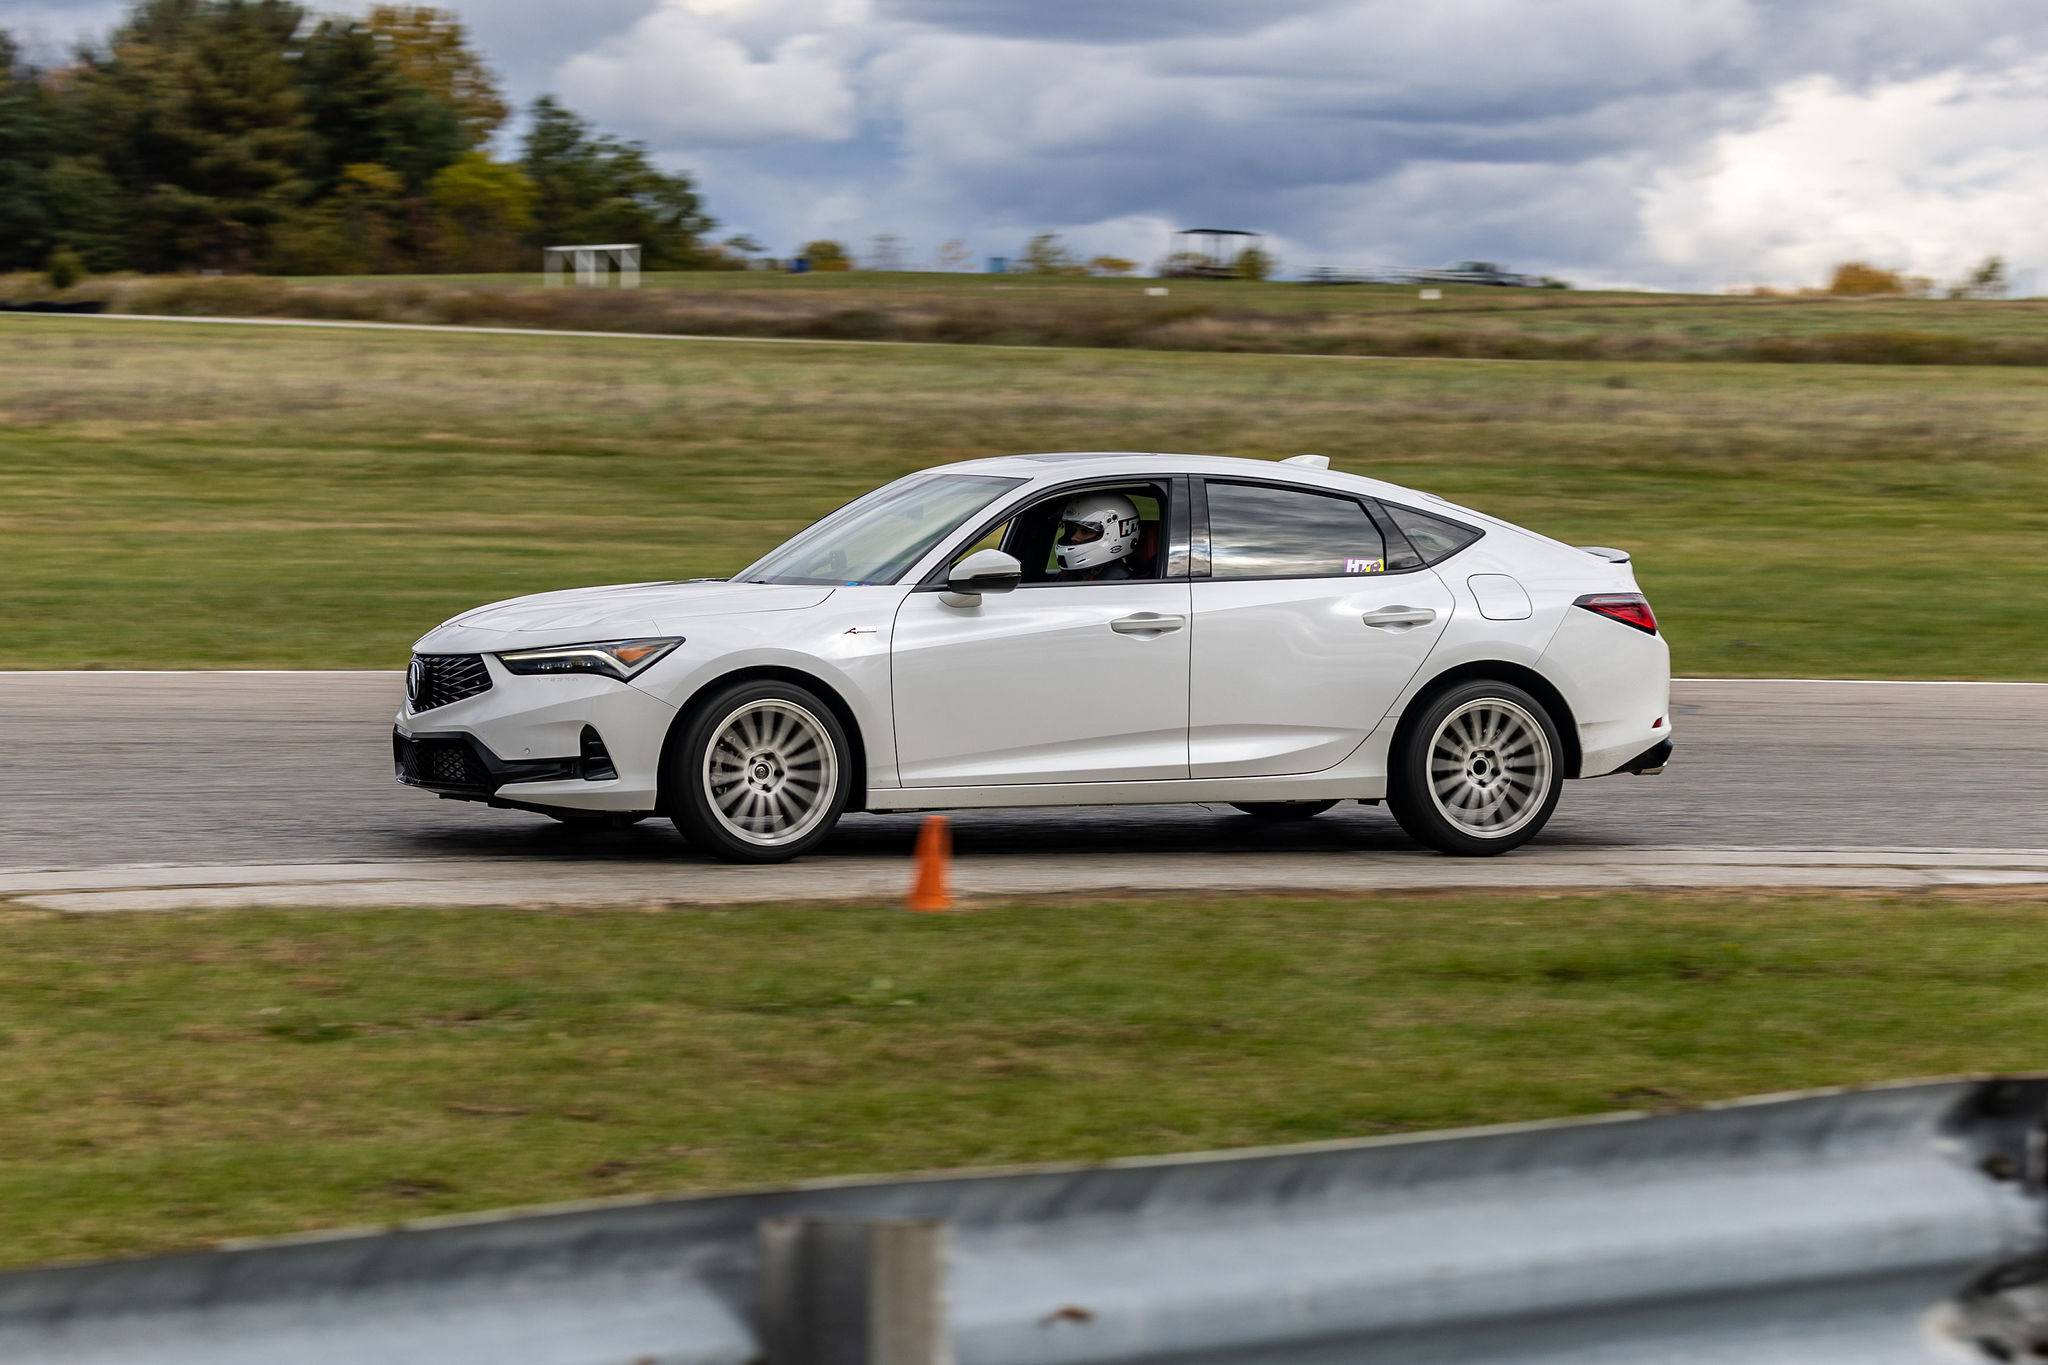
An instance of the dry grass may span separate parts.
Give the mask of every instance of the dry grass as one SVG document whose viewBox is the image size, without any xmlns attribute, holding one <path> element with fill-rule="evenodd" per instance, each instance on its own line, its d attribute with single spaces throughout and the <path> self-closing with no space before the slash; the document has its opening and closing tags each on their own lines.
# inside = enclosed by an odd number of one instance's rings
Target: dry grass
<svg viewBox="0 0 2048 1365">
<path fill-rule="evenodd" d="M 64 297 L 104 300 L 114 311 L 192 316 L 253 316 L 492 325 L 656 333 L 1219 351 L 1567 360 L 1706 360 L 1822 363 L 2048 365 L 2048 301 L 1989 302 L 1888 299 L 1779 299 L 1452 288 L 1444 300 L 1426 304 L 1406 287 L 1173 282 L 1166 298 L 1147 295 L 1149 281 L 1020 279 L 1013 277 L 848 274 L 786 277 L 715 272 L 652 277 L 652 286 L 635 292 L 539 288 L 530 277 L 395 277 L 309 281 L 262 277 L 114 277 L 87 283 Z M 0 278 L 0 300 L 50 296 L 38 277 Z"/>
</svg>

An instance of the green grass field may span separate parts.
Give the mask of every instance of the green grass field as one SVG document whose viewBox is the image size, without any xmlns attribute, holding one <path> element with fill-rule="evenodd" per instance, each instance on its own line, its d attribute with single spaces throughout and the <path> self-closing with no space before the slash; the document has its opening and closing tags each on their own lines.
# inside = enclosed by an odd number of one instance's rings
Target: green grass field
<svg viewBox="0 0 2048 1365">
<path fill-rule="evenodd" d="M 1277 456 L 1319 450 L 1341 467 L 1429 489 L 1571 541 L 1629 547 L 1685 673 L 2023 678 L 2047 676 L 2048 372 L 2026 368 L 1564 363 L 1514 364 L 947 347 L 891 348 L 308 331 L 0 317 L 0 528 L 8 565 L 0 601 L 0 667 L 398 666 L 418 633 L 478 602 L 561 586 L 729 573 L 843 499 L 902 472 L 964 456 L 1046 449 L 1147 449 Z"/>
<path fill-rule="evenodd" d="M 216 1239 L 608 1194 L 714 1188 L 834 1174 L 1179 1151 L 1686 1104 L 1777 1089 L 2039 1065 L 2048 1041 L 2038 986 L 2048 965 L 2041 896 L 1956 896 L 1390 896 L 1366 902 L 1242 898 L 1221 902 L 1027 903 L 952 916 L 913 916 L 885 907 L 566 913 L 519 911 L 226 912 L 171 916 L 69 916 L 0 910 L 0 1260 L 13 1264 L 200 1245 Z"/>
</svg>

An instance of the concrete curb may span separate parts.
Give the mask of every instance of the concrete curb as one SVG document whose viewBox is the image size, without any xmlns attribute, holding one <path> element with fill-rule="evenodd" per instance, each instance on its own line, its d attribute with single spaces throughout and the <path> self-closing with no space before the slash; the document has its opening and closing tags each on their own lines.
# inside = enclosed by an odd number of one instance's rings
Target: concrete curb
<svg viewBox="0 0 2048 1365">
<path fill-rule="evenodd" d="M 1083 881 L 1099 894 L 1234 894 L 1295 891 L 1355 896 L 1365 903 L 1380 892 L 1433 890 L 1816 889 L 1917 889 L 2048 886 L 2048 851 L 1980 849 L 1641 849 L 1592 851 L 1535 848 L 1501 859 L 1463 860 L 1417 852 L 1127 855 L 1110 865 L 1087 855 L 987 855 L 961 859 L 953 875 L 959 895 L 994 900 L 1068 894 Z M 908 861 L 821 856 L 771 868 L 729 866 L 685 858 L 666 863 L 480 857 L 373 863 L 119 867 L 84 870 L 0 870 L 0 898 L 17 907 L 73 913 L 146 912 L 253 907 L 325 908 L 522 906 L 571 908 L 889 901 L 902 896 L 911 876 Z"/>
</svg>

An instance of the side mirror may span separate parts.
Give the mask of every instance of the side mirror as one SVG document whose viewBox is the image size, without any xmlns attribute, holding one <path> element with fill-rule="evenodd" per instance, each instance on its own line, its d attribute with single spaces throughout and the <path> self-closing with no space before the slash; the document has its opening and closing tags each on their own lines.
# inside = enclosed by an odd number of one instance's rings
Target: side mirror
<svg viewBox="0 0 2048 1365">
<path fill-rule="evenodd" d="M 1022 566 L 1015 557 L 996 549 L 983 549 L 968 556 L 953 567 L 947 581 L 948 591 L 942 595 L 948 605 L 963 607 L 978 605 L 983 593 L 1006 593 L 1017 588 L 1022 580 Z"/>
</svg>

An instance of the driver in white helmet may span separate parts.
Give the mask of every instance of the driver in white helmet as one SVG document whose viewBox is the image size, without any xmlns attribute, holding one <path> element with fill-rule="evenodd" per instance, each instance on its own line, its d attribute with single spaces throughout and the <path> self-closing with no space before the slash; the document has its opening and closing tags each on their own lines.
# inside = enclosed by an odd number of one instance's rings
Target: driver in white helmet
<svg viewBox="0 0 2048 1365">
<path fill-rule="evenodd" d="M 1058 582 L 1071 582 L 1131 579 L 1134 575 L 1128 560 L 1137 543 L 1141 525 L 1137 509 L 1130 499 L 1119 493 L 1091 493 L 1072 498 L 1063 510 L 1054 539 L 1054 556 L 1059 567 Z"/>
</svg>

